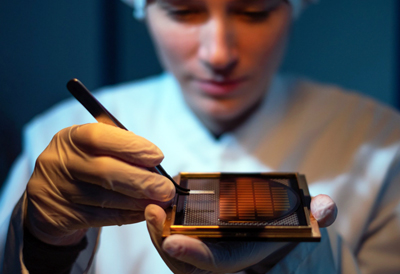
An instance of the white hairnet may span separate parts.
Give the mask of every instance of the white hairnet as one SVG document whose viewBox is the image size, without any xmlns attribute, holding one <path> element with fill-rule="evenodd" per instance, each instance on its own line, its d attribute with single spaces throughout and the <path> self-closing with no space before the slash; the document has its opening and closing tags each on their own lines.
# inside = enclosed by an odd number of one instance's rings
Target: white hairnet
<svg viewBox="0 0 400 274">
<path fill-rule="evenodd" d="M 124 2 L 134 7 L 134 17 L 138 19 L 140 19 L 144 18 L 145 14 L 145 12 L 146 0 L 121 0 Z M 292 5 L 293 11 L 293 18 L 297 18 L 300 14 L 305 4 L 311 2 L 316 2 L 316 0 L 288 0 L 291 5 Z"/>
</svg>

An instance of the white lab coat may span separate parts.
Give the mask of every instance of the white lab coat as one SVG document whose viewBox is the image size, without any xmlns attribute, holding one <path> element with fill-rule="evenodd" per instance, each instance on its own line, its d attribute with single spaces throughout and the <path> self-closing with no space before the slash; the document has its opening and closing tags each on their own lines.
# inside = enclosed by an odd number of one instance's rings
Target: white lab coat
<svg viewBox="0 0 400 274">
<path fill-rule="evenodd" d="M 128 129 L 148 139 L 160 147 L 165 156 L 163 167 L 172 175 L 182 171 L 193 172 L 261 172 L 270 171 L 299 172 L 306 175 L 312 195 L 327 194 L 336 201 L 339 211 L 337 222 L 327 230 L 323 228 L 322 243 L 301 243 L 268 273 L 400 273 L 400 115 L 393 110 L 354 93 L 345 92 L 335 86 L 326 86 L 294 78 L 277 76 L 260 108 L 248 121 L 233 132 L 224 134 L 218 141 L 209 133 L 185 104 L 175 80 L 168 73 L 136 83 L 130 83 L 100 90 L 96 96 Z M 4 239 L 11 210 L 23 192 L 34 166 L 35 160 L 47 145 L 55 133 L 61 129 L 76 124 L 95 122 L 82 106 L 72 99 L 56 106 L 32 121 L 24 130 L 23 151 L 10 172 L 0 203 L 0 239 Z M 170 273 L 151 243 L 145 223 L 131 225 L 106 227 L 102 229 L 100 244 L 95 261 L 91 268 L 91 273 Z M 6 265 L 25 273 L 21 252 L 22 245 L 21 218 L 24 206 L 16 208 L 6 256 Z M 85 250 L 86 258 L 82 255 L 74 269 L 78 274 L 86 267 L 91 250 Z"/>
</svg>

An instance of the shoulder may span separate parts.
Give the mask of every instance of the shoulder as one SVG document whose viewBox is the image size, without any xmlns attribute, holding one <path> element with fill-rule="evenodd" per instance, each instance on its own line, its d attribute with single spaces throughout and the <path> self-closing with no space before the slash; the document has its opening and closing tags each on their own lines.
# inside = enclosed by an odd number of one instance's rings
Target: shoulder
<svg viewBox="0 0 400 274">
<path fill-rule="evenodd" d="M 400 121 L 400 115 L 398 111 L 392 107 L 381 103 L 374 99 L 353 90 L 349 90 L 333 84 L 325 84 L 309 80 L 309 79 L 291 76 L 283 76 L 288 94 L 288 101 L 290 105 L 298 108 L 305 112 L 309 111 L 313 111 L 323 116 L 348 117 L 363 117 L 363 120 L 371 119 L 375 121 L 381 119 L 387 119 Z"/>
<path fill-rule="evenodd" d="M 317 83 L 307 79 L 289 76 L 282 76 L 283 93 L 285 94 L 285 101 L 281 126 L 296 129 L 296 135 L 303 135 L 305 139 L 313 140 L 318 143 L 322 143 L 322 140 L 327 140 L 327 145 L 344 150 L 354 150 L 358 147 L 389 147 L 393 146 L 398 147 L 400 140 L 400 115 L 394 108 L 380 103 L 373 99 L 352 90 L 347 90 L 335 85 Z"/>
</svg>

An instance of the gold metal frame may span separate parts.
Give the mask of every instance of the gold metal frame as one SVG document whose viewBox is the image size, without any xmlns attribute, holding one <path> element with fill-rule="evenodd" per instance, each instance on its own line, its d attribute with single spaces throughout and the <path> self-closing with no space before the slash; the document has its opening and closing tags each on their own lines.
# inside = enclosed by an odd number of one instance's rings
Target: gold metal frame
<svg viewBox="0 0 400 274">
<path fill-rule="evenodd" d="M 313 242 L 320 241 L 321 236 L 317 222 L 310 212 L 309 205 L 305 205 L 302 201 L 302 208 L 307 224 L 299 226 L 275 226 L 253 227 L 237 225 L 224 226 L 218 225 L 191 226 L 178 224 L 175 224 L 176 210 L 176 204 L 171 208 L 167 209 L 167 218 L 163 230 L 163 238 L 175 234 L 181 234 L 197 238 L 232 240 L 259 241 L 309 241 Z M 308 186 L 304 175 L 296 173 L 259 173 L 256 175 L 277 176 L 295 176 L 299 189 L 303 192 L 305 196 L 309 196 Z M 219 178 L 222 173 L 180 173 L 178 180 L 179 184 L 182 179 L 199 178 Z M 246 176 L 246 173 L 238 173 L 234 176 Z"/>
</svg>

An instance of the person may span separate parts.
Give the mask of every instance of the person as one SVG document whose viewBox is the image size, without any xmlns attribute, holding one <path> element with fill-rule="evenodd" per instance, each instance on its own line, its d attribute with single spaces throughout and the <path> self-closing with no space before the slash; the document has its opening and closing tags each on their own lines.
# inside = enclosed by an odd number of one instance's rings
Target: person
<svg viewBox="0 0 400 274">
<path fill-rule="evenodd" d="M 8 273 L 130 273 L 221 273 L 225 272 L 272 273 L 398 273 L 400 269 L 400 195 L 399 172 L 400 118 L 398 113 L 371 100 L 335 87 L 318 84 L 303 79 L 277 74 L 292 19 L 297 16 L 304 2 L 299 0 L 195 0 L 134 1 L 138 11 L 145 11 L 145 18 L 166 73 L 139 82 L 122 84 L 100 90 L 96 96 L 131 132 L 99 123 L 90 123 L 94 120 L 74 99 L 63 102 L 30 123 L 24 134 L 24 150 L 11 171 L 1 202 L 1 231 L 4 235 L 10 222 L 4 251 L 3 272 Z M 165 216 L 164 209 L 176 192 L 167 178 L 144 169 L 161 163 L 169 173 L 234 171 L 239 172 L 296 171 L 306 174 L 312 195 L 323 194 L 312 199 L 311 210 L 322 227 L 332 224 L 336 214 L 335 201 L 340 210 L 334 225 L 322 229 L 321 243 L 223 242 L 214 243 L 177 235 L 162 240 L 160 235 Z M 22 194 L 10 217 L 9 212 Z"/>
</svg>

